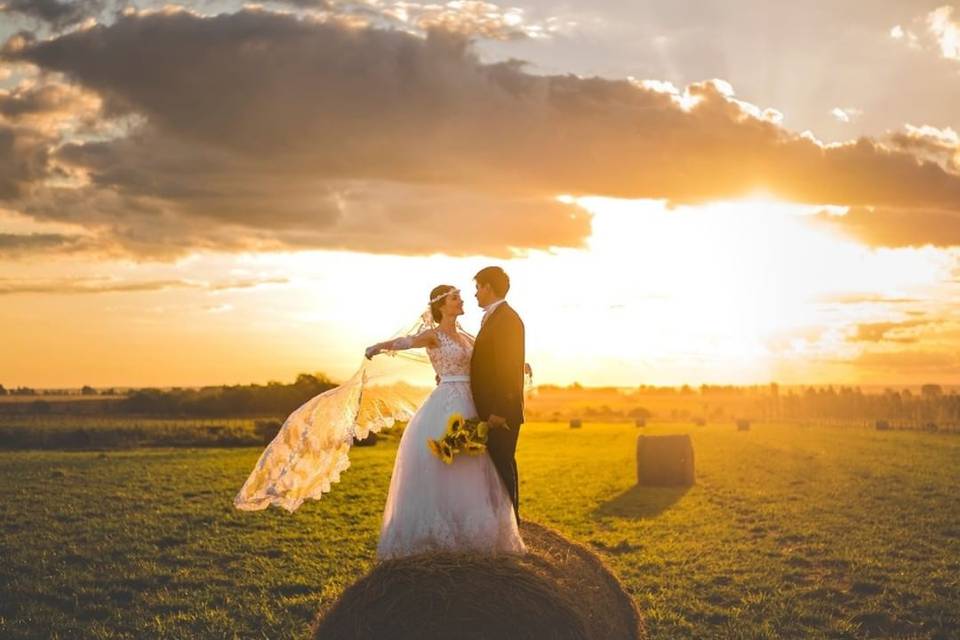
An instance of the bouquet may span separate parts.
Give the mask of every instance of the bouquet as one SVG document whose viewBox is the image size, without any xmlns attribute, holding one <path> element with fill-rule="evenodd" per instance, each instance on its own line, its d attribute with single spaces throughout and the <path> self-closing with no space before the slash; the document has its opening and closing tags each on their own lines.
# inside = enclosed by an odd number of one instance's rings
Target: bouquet
<svg viewBox="0 0 960 640">
<path fill-rule="evenodd" d="M 455 455 L 462 453 L 474 456 L 483 454 L 487 448 L 486 444 L 490 426 L 486 421 L 482 421 L 476 418 L 466 419 L 459 413 L 454 413 L 448 418 L 446 433 L 441 440 L 428 439 L 427 444 L 431 452 L 439 459 L 447 464 L 452 464 Z"/>
</svg>

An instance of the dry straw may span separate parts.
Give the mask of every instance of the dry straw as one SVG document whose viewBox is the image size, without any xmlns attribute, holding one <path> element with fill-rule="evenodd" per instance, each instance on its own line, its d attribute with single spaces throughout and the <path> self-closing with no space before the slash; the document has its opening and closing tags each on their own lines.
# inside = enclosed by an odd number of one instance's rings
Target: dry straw
<svg viewBox="0 0 960 640">
<path fill-rule="evenodd" d="M 572 640 L 642 639 L 646 637 L 637 607 L 620 582 L 592 551 L 543 526 L 524 522 L 520 529 L 530 552 L 526 556 L 503 555 L 492 557 L 473 554 L 433 553 L 383 562 L 345 591 L 337 602 L 328 603 L 319 613 L 314 626 L 315 640 L 349 638 L 359 640 L 515 639 Z"/>
</svg>

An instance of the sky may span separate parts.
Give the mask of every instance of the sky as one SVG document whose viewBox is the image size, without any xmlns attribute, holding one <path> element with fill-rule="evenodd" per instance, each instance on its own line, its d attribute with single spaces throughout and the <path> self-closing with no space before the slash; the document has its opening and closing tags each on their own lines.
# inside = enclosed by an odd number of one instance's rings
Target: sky
<svg viewBox="0 0 960 640">
<path fill-rule="evenodd" d="M 608 385 L 743 384 L 960 384 L 960 5 L 918 1 L 728 1 L 449 3 L 299 0 L 253 4 L 208 0 L 180 4 L 102 0 L 0 0 L 0 385 L 37 387 L 188 386 L 292 380 L 299 372 L 321 372 L 341 380 L 358 368 L 364 347 L 411 326 L 437 283 L 460 286 L 468 303 L 463 325 L 476 332 L 482 312 L 472 302 L 473 273 L 493 263 L 511 274 L 510 302 L 523 316 L 535 383 Z"/>
</svg>

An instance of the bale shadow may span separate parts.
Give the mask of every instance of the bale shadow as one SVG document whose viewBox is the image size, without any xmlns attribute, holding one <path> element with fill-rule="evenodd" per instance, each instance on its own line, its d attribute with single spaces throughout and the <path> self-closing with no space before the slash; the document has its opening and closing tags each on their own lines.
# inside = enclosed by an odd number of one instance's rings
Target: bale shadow
<svg viewBox="0 0 960 640">
<path fill-rule="evenodd" d="M 687 493 L 691 487 L 687 486 L 665 487 L 653 487 L 634 485 L 616 497 L 598 506 L 591 514 L 591 518 L 596 519 L 611 517 L 637 519 L 654 518 L 671 507 Z"/>
</svg>

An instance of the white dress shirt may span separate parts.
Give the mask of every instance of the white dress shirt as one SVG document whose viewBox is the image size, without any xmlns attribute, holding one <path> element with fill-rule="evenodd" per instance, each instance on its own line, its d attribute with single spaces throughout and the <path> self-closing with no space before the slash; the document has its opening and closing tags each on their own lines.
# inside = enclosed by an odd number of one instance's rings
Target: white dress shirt
<svg viewBox="0 0 960 640">
<path fill-rule="evenodd" d="M 499 306 L 506 301 L 502 298 L 482 308 L 484 309 L 484 314 L 481 321 L 481 327 L 485 323 L 487 319 L 498 306 Z"/>
</svg>

